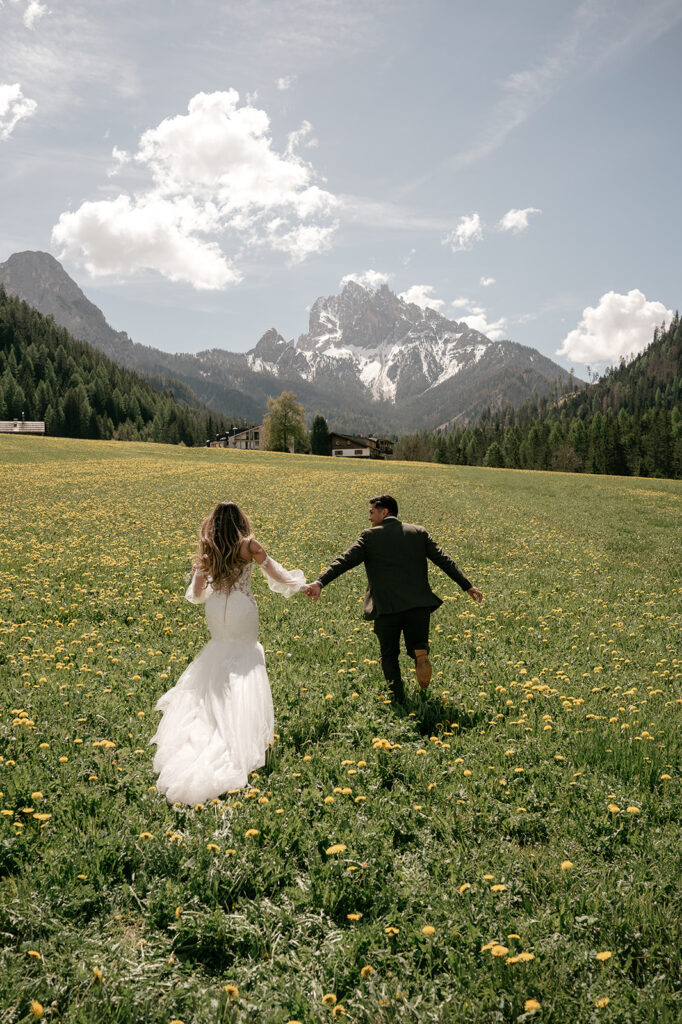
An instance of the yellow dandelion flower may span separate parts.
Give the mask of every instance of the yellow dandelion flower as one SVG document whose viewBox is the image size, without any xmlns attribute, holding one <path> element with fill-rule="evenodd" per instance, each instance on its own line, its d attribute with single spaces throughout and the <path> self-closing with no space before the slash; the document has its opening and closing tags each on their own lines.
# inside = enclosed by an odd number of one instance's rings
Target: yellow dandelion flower
<svg viewBox="0 0 682 1024">
<path fill-rule="evenodd" d="M 500 944 L 494 944 L 490 950 L 491 956 L 498 958 L 506 956 L 509 952 L 508 948 Z"/>
<path fill-rule="evenodd" d="M 341 843 L 333 844 L 333 845 L 326 849 L 325 854 L 329 856 L 345 852 L 347 849 L 346 845 Z"/>
<path fill-rule="evenodd" d="M 567 871 L 573 868 L 573 863 L 569 860 L 563 860 L 560 866 L 562 871 Z"/>
<path fill-rule="evenodd" d="M 258 835 L 259 835 L 259 830 L 253 828 L 249 828 L 245 833 L 245 837 L 254 837 Z"/>
<path fill-rule="evenodd" d="M 530 962 L 535 959 L 535 955 L 529 952 L 522 952 L 517 955 L 520 962 Z"/>
<path fill-rule="evenodd" d="M 595 1001 L 595 1006 L 600 1009 L 604 1008 L 608 1005 L 610 1001 L 609 997 L 604 996 L 599 998 Z"/>
<path fill-rule="evenodd" d="M 345 1015 L 345 1007 L 341 1004 L 337 1004 L 332 1011 L 332 1016 L 337 1017 Z"/>
<path fill-rule="evenodd" d="M 31 799 L 34 800 L 38 800 L 43 798 L 43 793 L 40 791 L 36 791 L 31 794 Z"/>
<path fill-rule="evenodd" d="M 471 887 L 470 883 L 464 883 L 458 887 L 458 892 L 463 893 L 469 889 L 471 888 Z"/>
<path fill-rule="evenodd" d="M 238 987 L 233 984 L 227 984 L 223 986 L 223 989 L 227 995 L 230 1000 L 234 1000 L 238 997 L 239 993 Z"/>
<path fill-rule="evenodd" d="M 596 954 L 596 959 L 602 962 L 605 962 L 612 958 L 612 951 L 602 951 Z"/>
<path fill-rule="evenodd" d="M 394 936 L 399 934 L 399 929 L 394 926 L 389 926 L 384 929 L 386 935 L 390 936 Z"/>
<path fill-rule="evenodd" d="M 641 809 L 633 805 L 632 806 L 628 806 L 626 809 L 627 813 L 633 814 L 637 814 L 641 813 Z"/>
<path fill-rule="evenodd" d="M 370 965 L 366 965 L 361 968 L 360 974 L 362 978 L 370 977 L 374 972 L 374 968 Z"/>
<path fill-rule="evenodd" d="M 35 950 L 28 950 L 28 956 L 39 960 L 42 959 L 41 953 Z"/>
<path fill-rule="evenodd" d="M 322 1001 L 324 1005 L 330 1006 L 334 1006 L 337 1002 L 337 996 L 332 993 L 328 993 L 323 996 Z"/>
<path fill-rule="evenodd" d="M 206 848 L 210 851 L 219 852 L 219 846 L 216 844 L 211 842 L 207 844 Z"/>
<path fill-rule="evenodd" d="M 331 795 L 327 795 L 324 800 L 325 804 L 330 804 L 334 803 L 334 797 Z"/>
<path fill-rule="evenodd" d="M 530 1013 L 538 1012 L 541 1008 L 540 1002 L 534 998 L 531 998 L 526 1000 L 524 1004 L 524 1008 L 525 1012 Z"/>
<path fill-rule="evenodd" d="M 154 835 L 149 832 L 146 831 L 139 834 L 139 838 L 150 840 L 154 838 L 153 836 Z"/>
<path fill-rule="evenodd" d="M 38 1000 L 33 1000 L 30 1005 L 30 1009 L 33 1016 L 38 1019 L 42 1018 L 43 1014 L 43 1006 Z"/>
<path fill-rule="evenodd" d="M 93 970 L 93 974 L 97 982 L 101 982 L 103 978 L 102 972 L 100 968 L 98 967 L 94 967 Z"/>
<path fill-rule="evenodd" d="M 501 884 L 496 884 L 492 886 L 491 887 L 491 891 L 496 892 L 501 892 L 506 890 L 507 886 L 504 884 L 499 883 Z"/>
<path fill-rule="evenodd" d="M 668 781 L 671 780 L 671 776 L 668 773 L 664 773 L 660 775 L 660 779 Z"/>
<path fill-rule="evenodd" d="M 358 912 L 354 912 L 356 913 L 348 913 L 347 915 L 347 919 L 351 921 L 357 921 L 361 919 L 363 915 Z"/>
<path fill-rule="evenodd" d="M 422 934 L 427 937 L 432 936 L 435 932 L 435 927 L 431 925 L 427 925 L 422 928 Z"/>
<path fill-rule="evenodd" d="M 614 803 L 609 803 L 608 808 L 609 811 L 613 814 L 615 814 L 620 813 L 620 809 L 618 805 Z"/>
</svg>

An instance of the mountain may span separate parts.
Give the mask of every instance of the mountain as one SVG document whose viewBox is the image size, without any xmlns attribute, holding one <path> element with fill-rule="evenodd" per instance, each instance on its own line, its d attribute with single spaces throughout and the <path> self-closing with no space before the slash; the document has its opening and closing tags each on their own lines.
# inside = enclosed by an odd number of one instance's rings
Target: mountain
<svg viewBox="0 0 682 1024">
<path fill-rule="evenodd" d="M 567 371 L 537 351 L 511 341 L 494 341 L 463 323 L 449 320 L 434 310 L 404 302 L 385 285 L 375 291 L 349 281 L 340 294 L 317 299 L 311 308 L 308 331 L 295 342 L 285 340 L 274 328 L 267 331 L 253 348 L 242 354 L 216 348 L 193 354 L 175 355 L 135 343 L 123 332 L 115 332 L 54 258 L 47 253 L 25 252 L 15 254 L 0 266 L 0 283 L 80 338 L 87 340 L 113 359 L 140 372 L 184 380 L 202 401 L 224 414 L 256 421 L 262 417 L 268 398 L 293 389 L 309 413 L 323 413 L 337 429 L 399 431 L 433 427 L 444 422 L 468 422 L 486 409 L 520 404 L 529 397 L 541 397 L 569 380 Z"/>
<path fill-rule="evenodd" d="M 170 392 L 111 360 L 87 342 L 74 340 L 66 330 L 16 296 L 10 296 L 0 283 L 0 420 L 24 419 L 44 421 L 47 434 L 51 435 L 99 439 L 150 440 L 191 445 L 204 444 L 207 438 L 223 431 L 228 424 L 209 409 L 201 407 L 189 389 L 181 382 Z"/>
<path fill-rule="evenodd" d="M 395 452 L 397 458 L 496 467 L 635 476 L 682 477 L 682 322 L 677 312 L 667 327 L 656 328 L 652 342 L 643 352 L 607 371 L 602 378 L 573 394 L 526 403 L 520 408 L 489 411 L 470 425 L 455 425 L 453 429 L 401 437 Z"/>
</svg>

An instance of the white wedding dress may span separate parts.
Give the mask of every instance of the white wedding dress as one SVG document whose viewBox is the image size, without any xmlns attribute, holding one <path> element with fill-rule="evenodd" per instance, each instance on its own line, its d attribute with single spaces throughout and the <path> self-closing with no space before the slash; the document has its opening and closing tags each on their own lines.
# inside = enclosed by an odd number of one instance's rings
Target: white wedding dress
<svg viewBox="0 0 682 1024">
<path fill-rule="evenodd" d="M 162 696 L 155 706 L 164 715 L 151 742 L 158 746 L 152 765 L 158 774 L 157 788 L 171 803 L 198 804 L 245 786 L 250 772 L 264 765 L 266 752 L 274 738 L 274 713 L 263 648 L 258 641 L 258 609 L 251 589 L 252 561 L 227 593 L 212 589 L 209 582 L 197 596 L 194 576 L 184 596 L 193 603 L 204 604 L 211 639 L 181 675 L 176 685 Z M 271 589 L 287 598 L 302 589 L 307 584 L 301 570 L 289 572 L 268 556 L 261 568 Z"/>
</svg>

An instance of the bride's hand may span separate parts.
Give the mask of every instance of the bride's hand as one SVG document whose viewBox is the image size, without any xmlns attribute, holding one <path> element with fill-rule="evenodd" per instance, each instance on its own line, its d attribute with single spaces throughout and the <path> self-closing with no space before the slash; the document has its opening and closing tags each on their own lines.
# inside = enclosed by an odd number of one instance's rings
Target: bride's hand
<svg viewBox="0 0 682 1024">
<path fill-rule="evenodd" d="M 249 552 L 258 564 L 262 565 L 267 558 L 267 553 L 261 544 L 256 539 L 252 537 L 249 542 L 248 548 Z"/>
</svg>

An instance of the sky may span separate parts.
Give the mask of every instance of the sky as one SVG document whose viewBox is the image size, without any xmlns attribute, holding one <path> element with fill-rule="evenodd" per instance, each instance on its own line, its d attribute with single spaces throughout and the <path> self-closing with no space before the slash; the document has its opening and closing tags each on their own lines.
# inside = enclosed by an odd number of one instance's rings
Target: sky
<svg viewBox="0 0 682 1024">
<path fill-rule="evenodd" d="M 682 0 L 220 0 L 0 0 L 0 262 L 19 250 L 51 251 L 116 329 L 165 351 L 248 350 L 273 326 L 288 340 L 307 331 L 309 308 L 318 296 L 335 295 L 349 278 L 374 289 L 385 283 L 401 297 L 487 333 L 535 347 L 581 377 L 641 350 L 680 305 L 681 162 Z"/>
</svg>

